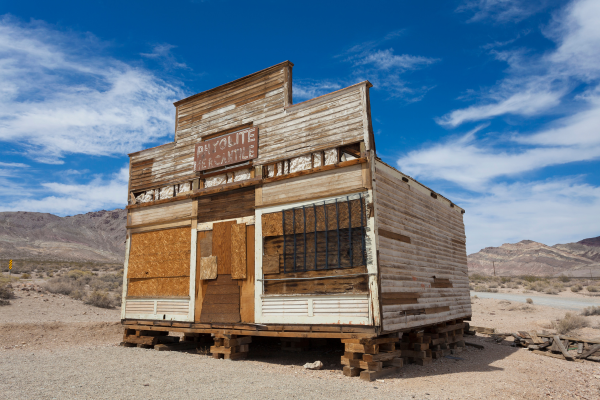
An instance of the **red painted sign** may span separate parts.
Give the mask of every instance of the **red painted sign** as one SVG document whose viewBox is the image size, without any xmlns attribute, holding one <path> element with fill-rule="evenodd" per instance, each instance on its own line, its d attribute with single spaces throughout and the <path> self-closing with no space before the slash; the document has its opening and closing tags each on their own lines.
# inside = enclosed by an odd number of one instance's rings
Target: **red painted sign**
<svg viewBox="0 0 600 400">
<path fill-rule="evenodd" d="M 253 159 L 257 157 L 258 143 L 258 127 L 253 127 L 228 134 L 196 144 L 194 161 L 195 163 L 195 171 L 202 171 L 246 161 Z"/>
</svg>

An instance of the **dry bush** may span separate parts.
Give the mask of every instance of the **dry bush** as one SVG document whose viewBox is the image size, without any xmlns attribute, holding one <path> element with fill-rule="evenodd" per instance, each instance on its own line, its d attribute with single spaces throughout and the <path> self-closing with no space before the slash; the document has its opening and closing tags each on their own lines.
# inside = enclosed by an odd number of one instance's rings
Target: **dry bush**
<svg viewBox="0 0 600 400">
<path fill-rule="evenodd" d="M 570 290 L 573 292 L 578 292 L 582 290 L 584 288 L 580 285 L 579 284 L 571 286 Z"/>
<path fill-rule="evenodd" d="M 14 293 L 11 284 L 8 282 L 0 282 L 0 306 L 9 305 L 10 303 L 9 299 L 13 298 L 14 297 Z"/>
<path fill-rule="evenodd" d="M 540 292 L 544 291 L 549 285 L 548 282 L 544 281 L 536 281 L 534 282 L 529 284 L 528 287 L 529 290 Z"/>
<path fill-rule="evenodd" d="M 537 281 L 541 279 L 540 278 L 535 276 L 529 275 L 525 275 L 520 277 L 522 280 L 527 282 L 532 283 Z"/>
<path fill-rule="evenodd" d="M 31 275 L 28 273 L 24 273 L 21 275 L 21 279 L 31 279 Z"/>
<path fill-rule="evenodd" d="M 488 286 L 488 288 L 493 289 L 498 288 L 498 285 L 495 283 L 490 283 Z"/>
<path fill-rule="evenodd" d="M 533 304 L 533 300 L 531 298 L 527 298 L 526 301 L 527 304 Z"/>
<path fill-rule="evenodd" d="M 590 292 L 600 292 L 600 287 L 596 286 L 587 286 L 587 291 Z"/>
<path fill-rule="evenodd" d="M 514 282 L 509 282 L 507 285 L 508 288 L 511 289 L 517 289 L 519 288 L 519 284 L 518 284 Z"/>
<path fill-rule="evenodd" d="M 558 295 L 560 291 L 554 286 L 550 286 L 544 289 L 544 293 L 548 294 L 557 295 Z"/>
<path fill-rule="evenodd" d="M 574 330 L 589 326 L 589 323 L 585 317 L 569 312 L 567 312 L 564 318 L 554 323 L 554 329 L 560 334 L 565 334 Z"/>
<path fill-rule="evenodd" d="M 95 290 L 90 294 L 88 295 L 84 301 L 85 304 L 91 305 L 102 308 L 114 308 L 114 302 L 110 295 L 106 292 Z"/>
<path fill-rule="evenodd" d="M 585 316 L 600 315 L 600 306 L 592 306 L 590 307 L 584 308 L 581 313 L 581 314 Z"/>
<path fill-rule="evenodd" d="M 532 312 L 535 310 L 534 309 L 531 305 L 525 304 L 513 304 L 515 305 L 511 305 L 508 309 L 510 311 L 521 311 Z"/>
<path fill-rule="evenodd" d="M 563 275 L 559 277 L 560 281 L 564 283 L 570 282 L 571 278 Z"/>
</svg>

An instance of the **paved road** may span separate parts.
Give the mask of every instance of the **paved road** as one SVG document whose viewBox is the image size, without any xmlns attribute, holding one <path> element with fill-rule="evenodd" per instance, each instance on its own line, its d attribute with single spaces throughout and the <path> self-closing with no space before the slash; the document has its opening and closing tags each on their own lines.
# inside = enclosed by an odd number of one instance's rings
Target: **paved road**
<svg viewBox="0 0 600 400">
<path fill-rule="evenodd" d="M 593 306 L 600 306 L 600 297 L 592 297 L 584 299 L 576 298 L 571 298 L 567 299 L 556 296 L 549 296 L 530 294 L 493 293 L 487 292 L 479 292 L 471 291 L 471 296 L 476 295 L 480 298 L 488 298 L 526 303 L 526 298 L 531 298 L 535 304 L 570 310 L 574 310 L 579 311 L 586 307 Z"/>
</svg>

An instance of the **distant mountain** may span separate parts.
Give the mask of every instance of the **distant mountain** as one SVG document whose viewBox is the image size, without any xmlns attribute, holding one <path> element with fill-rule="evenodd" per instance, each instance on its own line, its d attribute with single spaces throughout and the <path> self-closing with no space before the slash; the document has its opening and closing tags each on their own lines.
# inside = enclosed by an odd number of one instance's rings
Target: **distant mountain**
<svg viewBox="0 0 600 400">
<path fill-rule="evenodd" d="M 125 253 L 126 225 L 126 210 L 117 209 L 110 211 L 100 211 L 65 217 L 60 217 L 52 214 L 31 212 L 0 212 L 0 259 L 51 261 L 70 261 L 83 262 L 88 261 L 108 263 L 123 263 Z"/>
<path fill-rule="evenodd" d="M 469 274 L 476 273 L 492 275 L 495 267 L 496 275 L 503 276 L 526 275 L 547 276 L 600 277 L 600 237 L 585 239 L 575 243 L 559 244 L 551 246 L 529 240 L 525 240 L 514 244 L 504 244 L 499 247 L 488 247 L 468 256 Z"/>
</svg>

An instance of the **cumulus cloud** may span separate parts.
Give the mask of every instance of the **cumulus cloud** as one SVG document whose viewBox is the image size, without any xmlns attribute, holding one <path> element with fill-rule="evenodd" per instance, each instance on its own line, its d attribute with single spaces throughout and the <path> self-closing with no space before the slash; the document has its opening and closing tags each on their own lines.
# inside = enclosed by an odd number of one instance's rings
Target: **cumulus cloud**
<svg viewBox="0 0 600 400">
<path fill-rule="evenodd" d="M 18 211 L 47 212 L 63 216 L 88 212 L 92 210 L 121 208 L 127 205 L 128 176 L 129 172 L 128 167 L 123 167 L 116 173 L 109 175 L 97 175 L 86 183 L 42 182 L 37 188 L 30 185 L 24 185 L 17 180 L 13 179 L 9 181 L 0 182 L 3 186 L 3 195 L 6 199 L 0 207 L 0 211 Z"/>
<path fill-rule="evenodd" d="M 542 31 L 547 37 L 555 41 L 556 48 L 542 55 L 527 56 L 525 51 L 520 49 L 509 51 L 491 51 L 493 56 L 508 63 L 508 77 L 482 95 L 481 102 L 462 109 L 455 110 L 437 119 L 442 126 L 455 127 L 469 121 L 480 121 L 507 114 L 526 116 L 538 115 L 556 108 L 572 90 L 582 83 L 592 83 L 600 77 L 600 25 L 597 20 L 600 16 L 600 2 L 593 0 L 575 0 L 554 15 L 552 22 Z"/>
<path fill-rule="evenodd" d="M 498 246 L 504 243 L 513 243 L 526 239 L 534 240 L 549 245 L 577 241 L 587 237 L 597 237 L 600 224 L 600 187 L 581 183 L 577 176 L 558 180 L 538 181 L 491 185 L 485 192 L 478 196 L 463 197 L 456 195 L 452 199 L 468 210 L 464 215 L 467 232 L 467 254 L 479 251 L 483 247 Z"/>
<path fill-rule="evenodd" d="M 105 155 L 119 155 L 140 149 L 145 143 L 154 142 L 171 135 L 174 112 L 172 102 L 185 96 L 180 87 L 165 82 L 147 69 L 127 64 L 108 56 L 102 56 L 105 45 L 92 36 L 61 32 L 42 22 L 36 21 L 26 24 L 8 16 L 0 18 L 0 141 L 12 143 L 22 147 L 25 155 L 39 162 L 61 164 L 64 156 L 70 154 Z"/>
</svg>

